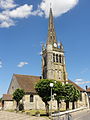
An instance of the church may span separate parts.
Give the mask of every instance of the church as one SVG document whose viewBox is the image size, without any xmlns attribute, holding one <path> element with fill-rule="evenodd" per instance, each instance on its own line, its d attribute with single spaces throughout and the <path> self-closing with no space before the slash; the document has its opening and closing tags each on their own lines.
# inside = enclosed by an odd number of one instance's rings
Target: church
<svg viewBox="0 0 90 120">
<path fill-rule="evenodd" d="M 68 79 L 68 75 L 66 69 L 65 57 L 64 52 L 64 48 L 61 42 L 59 46 L 56 38 L 56 34 L 54 24 L 54 20 L 53 15 L 52 8 L 50 8 L 49 18 L 48 31 L 48 38 L 45 45 L 43 43 L 42 48 L 42 74 L 41 76 L 23 75 L 17 74 L 13 74 L 10 85 L 8 89 L 7 94 L 3 94 L 2 102 L 2 106 L 4 110 L 8 110 L 15 109 L 16 107 L 16 102 L 13 100 L 12 95 L 14 91 L 18 88 L 20 88 L 24 89 L 25 93 L 25 95 L 21 101 L 24 105 L 24 109 L 27 110 L 35 109 L 37 110 L 41 109 L 45 109 L 45 105 L 42 100 L 37 94 L 35 90 L 35 86 L 39 81 L 41 79 L 51 79 L 55 80 L 60 81 L 64 84 L 70 83 L 74 85 L 80 92 L 81 94 L 81 98 L 75 103 L 75 107 L 77 108 L 81 107 L 85 107 L 89 106 L 88 97 L 86 91 L 87 90 L 85 90 L 76 84 L 72 81 Z M 52 109 L 57 109 L 57 102 L 54 100 L 53 99 L 52 105 Z M 61 104 L 61 108 L 64 109 L 65 109 L 65 104 L 63 101 Z M 70 102 L 70 109 L 72 108 L 72 104 Z"/>
</svg>

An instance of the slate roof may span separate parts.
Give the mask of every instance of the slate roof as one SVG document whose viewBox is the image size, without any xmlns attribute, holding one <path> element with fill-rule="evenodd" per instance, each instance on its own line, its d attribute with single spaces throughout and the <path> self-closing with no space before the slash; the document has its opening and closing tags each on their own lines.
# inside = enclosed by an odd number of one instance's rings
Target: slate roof
<svg viewBox="0 0 90 120">
<path fill-rule="evenodd" d="M 12 95 L 8 94 L 3 94 L 2 100 L 8 101 L 9 99 L 9 101 L 12 100 L 13 100 Z"/>
</svg>

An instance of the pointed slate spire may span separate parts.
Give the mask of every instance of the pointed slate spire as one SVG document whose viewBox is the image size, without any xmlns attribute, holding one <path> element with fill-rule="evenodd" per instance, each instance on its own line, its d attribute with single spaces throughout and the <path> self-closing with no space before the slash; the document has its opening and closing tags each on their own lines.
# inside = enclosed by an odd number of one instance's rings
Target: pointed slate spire
<svg viewBox="0 0 90 120">
<path fill-rule="evenodd" d="M 49 19 L 48 32 L 48 36 L 47 45 L 50 44 L 54 45 L 52 44 L 56 43 L 57 45 L 56 35 L 54 25 L 53 17 L 52 8 L 50 8 Z"/>
</svg>

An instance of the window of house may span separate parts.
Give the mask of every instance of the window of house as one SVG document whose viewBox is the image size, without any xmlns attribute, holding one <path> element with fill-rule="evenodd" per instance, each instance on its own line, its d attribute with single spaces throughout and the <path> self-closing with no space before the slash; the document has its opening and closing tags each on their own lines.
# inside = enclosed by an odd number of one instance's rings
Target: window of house
<svg viewBox="0 0 90 120">
<path fill-rule="evenodd" d="M 55 62 L 55 54 L 53 54 L 53 62 Z"/>
<path fill-rule="evenodd" d="M 56 54 L 56 62 L 58 62 L 58 54 Z"/>
<path fill-rule="evenodd" d="M 30 102 L 33 102 L 33 95 L 30 95 Z"/>
</svg>

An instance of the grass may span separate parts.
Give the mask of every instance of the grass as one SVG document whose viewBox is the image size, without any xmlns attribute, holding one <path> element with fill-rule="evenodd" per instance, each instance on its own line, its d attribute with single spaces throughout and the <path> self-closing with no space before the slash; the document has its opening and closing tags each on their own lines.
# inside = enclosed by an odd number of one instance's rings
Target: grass
<svg viewBox="0 0 90 120">
<path fill-rule="evenodd" d="M 46 114 L 46 110 L 24 110 L 22 111 L 18 111 L 18 113 L 26 113 L 26 114 L 31 116 L 35 116 L 38 111 L 40 114 L 40 116 L 48 116 Z M 56 110 L 52 110 L 52 113 L 57 113 L 59 111 Z M 6 110 L 9 112 L 15 112 L 15 110 Z M 61 112 L 66 111 L 63 109 L 61 110 L 60 111 Z M 50 111 L 49 110 L 49 112 L 50 112 Z"/>
</svg>

